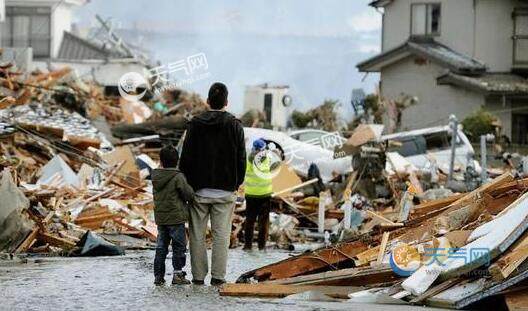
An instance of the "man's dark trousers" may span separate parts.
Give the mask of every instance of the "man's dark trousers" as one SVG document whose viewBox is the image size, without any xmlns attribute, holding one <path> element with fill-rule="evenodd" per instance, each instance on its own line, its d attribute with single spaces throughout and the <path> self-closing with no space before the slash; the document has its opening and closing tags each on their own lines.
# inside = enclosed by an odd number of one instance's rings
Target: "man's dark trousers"
<svg viewBox="0 0 528 311">
<path fill-rule="evenodd" d="M 246 197 L 246 217 L 244 230 L 245 236 L 245 248 L 249 250 L 252 246 L 254 231 L 255 222 L 256 222 L 258 218 L 258 245 L 259 249 L 264 249 L 267 241 L 269 228 L 269 217 L 271 206 L 271 197 Z"/>
<path fill-rule="evenodd" d="M 172 258 L 172 263 L 174 271 L 180 271 L 184 268 L 186 261 L 186 246 L 187 242 L 186 239 L 185 224 L 181 224 L 177 225 L 158 225 L 158 232 L 156 250 L 154 264 L 154 272 L 155 276 L 165 276 L 165 262 L 168 252 L 169 245 L 172 240 L 172 249 L 173 253 Z"/>
</svg>

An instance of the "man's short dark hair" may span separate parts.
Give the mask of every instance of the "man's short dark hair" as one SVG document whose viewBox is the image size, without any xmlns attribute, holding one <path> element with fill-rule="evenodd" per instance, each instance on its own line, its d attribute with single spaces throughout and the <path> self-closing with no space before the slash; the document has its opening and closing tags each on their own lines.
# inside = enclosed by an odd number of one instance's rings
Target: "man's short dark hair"
<svg viewBox="0 0 528 311">
<path fill-rule="evenodd" d="M 218 82 L 212 84 L 209 90 L 208 97 L 208 103 L 211 108 L 212 109 L 219 110 L 223 108 L 227 105 L 228 91 L 226 85 L 222 83 Z"/>
<path fill-rule="evenodd" d="M 160 150 L 160 161 L 163 168 L 176 168 L 178 164 L 179 159 L 179 155 L 177 150 L 174 146 L 170 145 L 167 145 Z"/>
</svg>

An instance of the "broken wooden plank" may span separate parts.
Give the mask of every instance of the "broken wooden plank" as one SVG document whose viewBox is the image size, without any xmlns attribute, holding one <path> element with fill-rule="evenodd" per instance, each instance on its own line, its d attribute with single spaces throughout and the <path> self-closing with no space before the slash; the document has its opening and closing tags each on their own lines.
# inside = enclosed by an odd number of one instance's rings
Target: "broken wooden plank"
<svg viewBox="0 0 528 311">
<path fill-rule="evenodd" d="M 505 294 L 505 301 L 509 311 L 528 311 L 528 292 L 526 291 L 516 291 L 509 293 Z"/>
<path fill-rule="evenodd" d="M 377 265 L 381 265 L 384 257 L 387 244 L 389 240 L 390 233 L 388 232 L 384 232 L 382 237 L 382 241 L 380 245 L 379 251 L 376 263 Z"/>
<path fill-rule="evenodd" d="M 353 257 L 367 249 L 367 245 L 361 241 L 355 241 L 353 242 L 343 243 L 309 252 L 272 264 L 244 273 L 237 282 L 243 282 L 253 277 L 259 281 L 283 279 L 311 273 L 333 269 L 338 269 L 340 265 L 348 262 L 348 264 L 353 261 Z"/>
<path fill-rule="evenodd" d="M 469 272 L 485 264 L 494 259 L 508 248 L 525 232 L 528 227 L 528 194 L 526 193 L 514 202 L 503 215 L 478 227 L 473 231 L 468 239 L 469 244 L 465 245 L 463 249 L 457 250 L 452 256 L 447 264 L 441 266 L 434 263 L 428 266 L 423 266 L 414 273 L 402 283 L 403 288 L 418 296 L 426 291 L 433 282 L 439 277 L 443 280 Z M 473 253 L 473 250 L 484 252 L 477 255 Z"/>
<path fill-rule="evenodd" d="M 222 286 L 219 292 L 220 296 L 252 297 L 265 298 L 282 298 L 291 295 L 309 291 L 318 291 L 333 298 L 348 299 L 348 294 L 363 290 L 358 287 L 336 286 L 299 285 L 285 285 L 273 284 L 259 283 L 257 284 L 226 284 Z"/>
<path fill-rule="evenodd" d="M 526 233 L 513 245 L 512 245 L 511 249 L 488 268 L 488 270 L 492 276 L 495 281 L 501 281 L 505 279 L 511 275 L 528 257 L 528 233 Z"/>
<path fill-rule="evenodd" d="M 395 274 L 391 268 L 386 267 L 380 268 L 381 267 L 374 268 L 366 267 L 364 268 L 350 268 L 313 274 L 294 277 L 265 282 L 270 284 L 299 285 L 315 285 L 338 286 L 361 286 L 379 284 L 386 284 L 395 282 L 401 279 L 401 277 Z"/>
<path fill-rule="evenodd" d="M 317 177 L 302 183 L 279 191 L 272 194 L 272 197 L 276 197 L 290 192 L 301 188 L 312 184 L 318 181 Z"/>
<path fill-rule="evenodd" d="M 368 214 L 373 217 L 379 219 L 382 223 L 386 223 L 391 225 L 395 225 L 396 223 L 376 213 L 371 211 L 372 210 L 366 210 L 367 214 Z"/>
<path fill-rule="evenodd" d="M 422 294 L 416 297 L 409 301 L 412 304 L 420 304 L 427 299 L 440 293 L 460 283 L 462 279 L 458 278 L 453 278 L 437 285 L 431 288 Z"/>
<path fill-rule="evenodd" d="M 39 232 L 40 228 L 39 226 L 35 226 L 30 233 L 26 238 L 17 248 L 14 253 L 17 254 L 27 252 L 28 248 L 29 249 L 36 239 Z"/>
<path fill-rule="evenodd" d="M 71 241 L 46 232 L 40 232 L 38 235 L 38 239 L 44 242 L 57 247 L 67 250 L 73 249 L 76 245 L 77 244 Z"/>
</svg>

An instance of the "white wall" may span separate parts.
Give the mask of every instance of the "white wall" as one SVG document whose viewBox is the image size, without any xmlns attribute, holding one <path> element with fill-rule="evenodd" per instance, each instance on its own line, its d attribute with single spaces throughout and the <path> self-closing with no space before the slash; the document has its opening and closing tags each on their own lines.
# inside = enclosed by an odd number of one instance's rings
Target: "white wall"
<svg viewBox="0 0 528 311">
<path fill-rule="evenodd" d="M 275 129 L 284 129 L 287 125 L 287 121 L 291 113 L 291 107 L 285 107 L 282 103 L 282 97 L 288 93 L 288 88 L 280 87 L 247 86 L 245 91 L 244 100 L 244 113 L 252 109 L 255 109 L 259 111 L 264 111 L 264 96 L 269 93 L 272 94 L 272 101 L 271 124 Z"/>
<path fill-rule="evenodd" d="M 437 85 L 437 77 L 443 73 L 444 69 L 436 64 L 429 62 L 423 65 L 416 64 L 414 57 L 410 57 L 398 63 L 383 69 L 381 73 L 382 82 L 381 87 L 382 94 L 385 99 L 397 100 L 404 94 L 418 97 L 418 103 L 404 110 L 402 117 L 402 130 L 414 129 L 439 125 L 446 125 L 450 114 L 455 113 L 458 119 L 461 120 L 486 103 L 483 95 L 460 88 L 444 85 Z"/>
<path fill-rule="evenodd" d="M 57 56 L 60 48 L 64 31 L 71 31 L 72 14 L 72 10 L 78 7 L 83 1 L 72 1 L 50 0 L 6 0 L 6 6 L 16 6 L 39 7 L 48 7 L 52 10 L 51 15 L 51 57 L 53 58 Z"/>
<path fill-rule="evenodd" d="M 52 13 L 51 20 L 51 54 L 52 58 L 56 58 L 58 55 L 64 32 L 65 31 L 71 31 L 72 15 L 72 6 L 70 5 L 60 4 L 62 5 L 57 6 Z"/>
<path fill-rule="evenodd" d="M 410 37 L 411 15 L 411 3 L 441 3 L 441 35 L 435 38 L 436 40 L 454 48 L 458 51 L 472 56 L 473 48 L 473 0 L 396 0 L 386 7 L 384 21 L 385 21 L 383 38 L 384 42 L 383 46 L 384 50 L 391 49 L 403 43 Z"/>
<path fill-rule="evenodd" d="M 405 42 L 410 37 L 411 9 L 411 3 L 441 3 L 441 35 L 434 38 L 439 42 L 443 43 L 456 51 L 472 57 L 487 64 L 491 71 L 505 72 L 511 70 L 512 60 L 512 50 L 513 44 L 512 40 L 513 28 L 512 14 L 514 7 L 522 6 L 518 0 L 396 0 L 391 4 L 385 8 L 383 34 L 383 46 L 384 52 Z"/>
<path fill-rule="evenodd" d="M 514 0 L 478 0 L 476 26 L 476 58 L 486 63 L 491 71 L 502 72 L 510 71 L 512 67 L 513 57 L 513 43 L 512 39 L 513 31 L 513 22 L 512 15 L 514 8 L 521 6 L 520 1 Z"/>
</svg>

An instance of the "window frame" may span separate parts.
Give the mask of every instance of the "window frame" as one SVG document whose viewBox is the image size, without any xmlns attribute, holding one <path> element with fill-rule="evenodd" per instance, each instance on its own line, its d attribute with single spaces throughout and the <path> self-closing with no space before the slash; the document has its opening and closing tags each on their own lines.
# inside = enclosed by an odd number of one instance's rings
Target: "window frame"
<svg viewBox="0 0 528 311">
<path fill-rule="evenodd" d="M 9 26 L 9 38 L 2 38 L 2 46 L 5 41 L 10 43 L 5 47 L 14 47 L 14 17 L 19 16 L 25 16 L 29 17 L 28 36 L 28 47 L 33 47 L 33 42 L 38 38 L 33 37 L 31 33 L 32 28 L 34 20 L 33 17 L 37 16 L 46 17 L 49 19 L 48 28 L 47 30 L 48 36 L 47 38 L 42 38 L 48 41 L 48 48 L 46 54 L 35 54 L 35 50 L 33 50 L 33 54 L 35 58 L 51 58 L 52 40 L 52 15 L 51 8 L 46 6 L 7 6 L 5 11 L 6 20 L 2 24 L 10 23 Z"/>
<path fill-rule="evenodd" d="M 417 2 L 415 3 L 411 3 L 410 10 L 410 26 L 409 31 L 411 37 L 436 37 L 441 36 L 442 20 L 442 2 Z M 413 24 L 414 26 L 413 13 L 415 6 L 425 6 L 425 29 L 424 34 L 413 34 Z M 440 14 L 438 24 L 438 32 L 428 32 L 429 25 L 430 21 L 429 12 L 429 7 L 439 6 Z"/>
<path fill-rule="evenodd" d="M 528 65 L 528 60 L 518 60 L 517 57 L 518 44 L 522 41 L 528 42 L 528 33 L 518 35 L 518 20 L 520 15 L 528 20 L 528 8 L 516 8 L 512 14 L 514 27 L 513 28 L 513 33 L 512 37 L 513 45 L 513 65 Z"/>
</svg>

